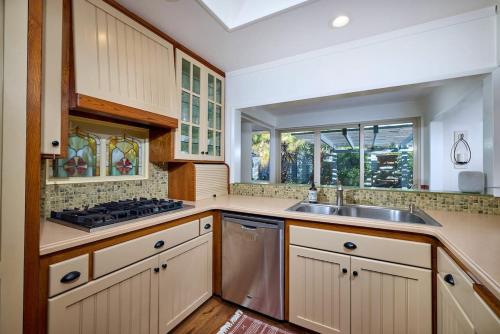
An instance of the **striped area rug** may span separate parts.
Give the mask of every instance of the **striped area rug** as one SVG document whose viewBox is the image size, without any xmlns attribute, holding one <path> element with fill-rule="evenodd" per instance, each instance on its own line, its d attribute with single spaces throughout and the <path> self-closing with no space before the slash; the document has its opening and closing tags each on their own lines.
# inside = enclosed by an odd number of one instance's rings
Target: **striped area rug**
<svg viewBox="0 0 500 334">
<path fill-rule="evenodd" d="M 221 327 L 217 334 L 296 334 L 296 333 L 280 329 L 274 326 L 265 323 L 259 320 L 245 314 L 241 310 L 237 310 L 235 313 L 225 325 Z"/>
</svg>

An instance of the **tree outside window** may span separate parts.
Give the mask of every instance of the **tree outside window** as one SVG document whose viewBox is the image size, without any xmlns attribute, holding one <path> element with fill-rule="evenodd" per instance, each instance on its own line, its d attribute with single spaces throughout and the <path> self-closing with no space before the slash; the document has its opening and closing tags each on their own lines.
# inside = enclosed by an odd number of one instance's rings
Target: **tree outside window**
<svg viewBox="0 0 500 334">
<path fill-rule="evenodd" d="M 252 157 L 251 180 L 256 182 L 261 181 L 270 181 L 270 131 L 254 131 L 252 134 Z"/>
</svg>

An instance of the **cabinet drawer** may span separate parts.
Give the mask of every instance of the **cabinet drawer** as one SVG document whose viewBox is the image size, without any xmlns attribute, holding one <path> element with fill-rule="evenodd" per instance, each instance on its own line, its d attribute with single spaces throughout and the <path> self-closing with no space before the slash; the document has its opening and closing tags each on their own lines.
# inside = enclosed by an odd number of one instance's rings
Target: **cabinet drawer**
<svg viewBox="0 0 500 334">
<path fill-rule="evenodd" d="M 496 315 L 474 290 L 473 287 L 474 282 L 453 260 L 442 248 L 438 248 L 437 257 L 438 273 L 439 279 L 445 283 L 451 295 L 455 298 L 469 318 L 472 319 L 476 332 L 480 334 L 485 333 L 500 333 L 500 320 Z"/>
<path fill-rule="evenodd" d="M 453 297 L 455 298 L 464 310 L 468 317 L 472 318 L 473 308 L 473 282 L 467 274 L 461 270 L 458 266 L 447 254 L 442 248 L 438 248 L 437 256 L 438 274 L 440 278 L 444 281 Z M 447 283 L 453 279 L 454 284 Z"/>
<path fill-rule="evenodd" d="M 360 256 L 427 268 L 431 268 L 431 245 L 424 243 L 394 239 L 385 238 L 348 233 L 295 226 L 290 226 L 290 243 L 295 245 Z"/>
<path fill-rule="evenodd" d="M 145 258 L 161 252 L 194 238 L 199 235 L 199 220 L 196 220 L 162 231 L 106 248 L 94 252 L 94 279 L 109 273 Z"/>
<path fill-rule="evenodd" d="M 63 292 L 84 284 L 88 282 L 88 277 L 89 255 L 85 254 L 65 261 L 50 265 L 49 268 L 49 298 Z"/>
<path fill-rule="evenodd" d="M 200 235 L 202 235 L 211 232 L 213 228 L 213 216 L 209 216 L 200 219 Z"/>
</svg>

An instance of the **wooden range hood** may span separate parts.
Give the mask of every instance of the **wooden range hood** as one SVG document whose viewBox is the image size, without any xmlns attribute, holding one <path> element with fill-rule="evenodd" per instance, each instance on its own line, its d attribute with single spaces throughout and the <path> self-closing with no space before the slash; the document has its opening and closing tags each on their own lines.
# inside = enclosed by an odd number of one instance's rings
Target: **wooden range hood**
<svg viewBox="0 0 500 334">
<path fill-rule="evenodd" d="M 174 129 L 178 127 L 178 119 L 164 115 L 105 100 L 95 97 L 82 94 L 76 92 L 75 59 L 75 50 L 73 36 L 73 26 L 72 7 L 71 0 L 64 0 L 63 4 L 63 52 L 62 67 L 63 71 L 62 80 L 62 97 L 63 105 L 66 104 L 66 109 L 69 115 L 81 116 L 109 121 L 116 121 L 128 124 L 137 124 L 169 132 L 170 129 Z M 105 1 L 109 4 L 124 12 L 123 8 L 113 1 Z M 67 118 L 63 114 L 63 119 Z M 155 33 L 159 33 L 156 29 Z"/>
</svg>

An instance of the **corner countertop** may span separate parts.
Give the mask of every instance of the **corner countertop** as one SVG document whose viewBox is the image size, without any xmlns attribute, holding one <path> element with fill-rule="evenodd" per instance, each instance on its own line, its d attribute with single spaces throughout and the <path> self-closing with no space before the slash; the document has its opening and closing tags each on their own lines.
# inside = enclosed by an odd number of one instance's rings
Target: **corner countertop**
<svg viewBox="0 0 500 334">
<path fill-rule="evenodd" d="M 194 207 L 183 211 L 173 212 L 137 220 L 126 224 L 90 233 L 68 227 L 42 219 L 41 226 L 40 255 L 44 255 L 97 241 L 162 223 L 210 210 L 224 210 L 286 218 L 364 227 L 419 233 L 434 236 L 444 245 L 469 269 L 470 273 L 500 300 L 500 216 L 431 210 L 424 210 L 432 217 L 442 225 L 442 227 L 400 223 L 394 223 L 380 220 L 349 217 L 332 216 L 285 211 L 299 201 L 295 199 L 281 199 L 273 198 L 230 195 L 211 199 L 203 200 L 191 203 Z"/>
</svg>

